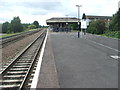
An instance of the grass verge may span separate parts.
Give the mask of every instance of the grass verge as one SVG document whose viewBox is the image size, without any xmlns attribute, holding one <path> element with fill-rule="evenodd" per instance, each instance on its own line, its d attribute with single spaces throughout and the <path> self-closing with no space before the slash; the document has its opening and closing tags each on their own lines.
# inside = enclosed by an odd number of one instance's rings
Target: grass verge
<svg viewBox="0 0 120 90">
<path fill-rule="evenodd" d="M 28 30 L 24 30 L 23 32 L 16 33 L 6 34 L 0 35 L 0 38 L 6 37 L 19 34 L 31 31 L 38 30 L 36 29 L 32 29 Z"/>
<path fill-rule="evenodd" d="M 120 39 L 120 31 L 109 31 L 111 32 L 107 32 L 101 35 L 104 36 L 114 38 Z"/>
</svg>

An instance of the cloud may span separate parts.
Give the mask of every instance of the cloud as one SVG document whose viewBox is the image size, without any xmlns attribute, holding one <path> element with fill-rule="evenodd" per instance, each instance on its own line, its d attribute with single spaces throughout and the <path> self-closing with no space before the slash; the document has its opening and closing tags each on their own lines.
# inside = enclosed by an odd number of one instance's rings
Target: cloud
<svg viewBox="0 0 120 90">
<path fill-rule="evenodd" d="M 53 10 L 60 7 L 61 6 L 61 2 L 24 2 L 22 3 L 21 3 L 24 7 L 37 9 L 41 9 L 41 8 L 46 10 L 50 10 L 53 9 Z"/>
<path fill-rule="evenodd" d="M 0 17 L 2 17 L 5 19 L 3 20 L 2 18 L 0 22 L 5 22 L 6 19 L 6 21 L 9 20 L 9 22 L 14 18 L 12 17 L 19 16 L 21 20 L 21 21 L 27 23 L 31 23 L 35 20 L 38 20 L 39 21 L 41 25 L 45 24 L 46 19 L 53 17 L 56 15 L 57 16 L 64 16 L 60 13 L 65 13 L 62 11 L 64 11 L 62 7 L 63 7 L 61 1 L 59 0 L 48 0 L 50 1 L 42 0 L 38 0 L 34 1 L 32 0 L 28 1 L 24 0 L 25 1 L 19 0 L 14 0 L 10 2 L 9 0 L 3 0 L 5 1 L 0 1 L 1 3 L 0 2 L 0 7 L 3 7 L 1 8 L 0 8 L 1 10 L 4 9 L 4 13 L 0 14 Z"/>
<path fill-rule="evenodd" d="M 44 1 L 29 2 L 25 1 L 26 2 L 18 2 L 20 3 L 16 2 L 13 2 L 1 1 L 0 6 L 2 11 L 3 8 L 4 12 L 13 12 L 17 11 L 21 12 L 25 14 L 29 14 L 27 13 L 34 15 L 41 15 L 39 14 L 44 15 L 46 15 L 44 14 L 60 11 L 58 12 L 62 11 L 61 12 L 64 10 L 60 7 L 63 7 L 60 1 L 57 1 L 53 2 L 54 1 L 52 0 L 52 3 L 51 1 L 46 2 Z"/>
<path fill-rule="evenodd" d="M 2 11 L 2 13 L 0 15 L 1 18 L 0 23 L 2 22 L 2 23 L 6 20 L 12 20 L 14 16 L 19 16 L 22 22 L 26 22 L 31 23 L 35 20 L 39 20 L 39 22 L 45 24 L 46 19 L 48 19 L 52 17 L 65 17 L 65 15 L 68 15 L 70 17 L 77 17 L 78 10 L 76 6 L 78 4 L 83 6 L 80 9 L 80 15 L 82 18 L 82 14 L 85 13 L 87 15 L 105 15 L 112 16 L 112 14 L 115 14 L 118 8 L 118 1 L 120 0 L 0 0 L 0 11 Z"/>
<path fill-rule="evenodd" d="M 61 2 L 25 2 L 21 4 L 23 5 L 23 6 L 29 10 L 30 10 L 33 12 L 30 14 L 35 15 L 41 15 L 39 14 L 43 15 L 46 15 L 48 13 L 56 12 L 61 10 L 62 12 L 61 8 L 62 6 Z"/>
<path fill-rule="evenodd" d="M 4 18 L 0 18 L 0 22 L 3 22 L 10 21 L 10 19 Z"/>
</svg>

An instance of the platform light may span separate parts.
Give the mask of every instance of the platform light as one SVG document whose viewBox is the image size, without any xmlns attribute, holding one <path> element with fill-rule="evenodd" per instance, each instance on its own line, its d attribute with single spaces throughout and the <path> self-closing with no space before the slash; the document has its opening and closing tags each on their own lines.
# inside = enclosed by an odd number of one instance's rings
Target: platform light
<svg viewBox="0 0 120 90">
<path fill-rule="evenodd" d="M 76 5 L 77 8 L 78 6 L 78 39 L 80 36 L 80 28 L 81 30 L 80 23 L 80 7 L 82 7 L 82 5 Z"/>
</svg>

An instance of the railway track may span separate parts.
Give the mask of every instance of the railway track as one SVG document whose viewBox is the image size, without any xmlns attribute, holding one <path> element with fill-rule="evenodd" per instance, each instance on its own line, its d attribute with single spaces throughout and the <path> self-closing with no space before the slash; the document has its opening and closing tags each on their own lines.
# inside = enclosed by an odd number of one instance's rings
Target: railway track
<svg viewBox="0 0 120 90">
<path fill-rule="evenodd" d="M 34 30 L 36 31 L 32 31 L 19 34 L 15 35 L 2 38 L 0 38 L 0 45 L 3 47 L 0 47 L 1 48 L 2 48 L 10 44 L 12 44 L 12 43 L 22 39 L 25 37 L 27 37 L 29 35 L 35 34 L 36 33 L 40 31 L 41 30 Z"/>
<path fill-rule="evenodd" d="M 14 60 L 6 66 L 4 66 L 2 72 L 1 70 L 1 74 L 0 74 L 2 78 L 0 80 L 0 85 L 1 83 L 0 88 L 2 88 L 4 90 L 4 89 L 8 89 L 8 88 L 10 89 L 15 88 L 21 90 L 25 88 L 30 88 L 32 80 L 37 64 L 38 60 L 37 57 L 40 50 L 42 46 L 42 44 L 46 35 L 46 31 L 47 33 L 46 29 L 45 32 L 44 30 L 40 36 L 39 36 L 31 43 L 17 56 L 16 56 Z"/>
</svg>

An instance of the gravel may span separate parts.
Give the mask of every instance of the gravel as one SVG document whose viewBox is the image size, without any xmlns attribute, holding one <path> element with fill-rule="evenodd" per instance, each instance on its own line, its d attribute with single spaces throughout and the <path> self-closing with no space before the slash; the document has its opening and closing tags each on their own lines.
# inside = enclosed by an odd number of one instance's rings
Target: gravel
<svg viewBox="0 0 120 90">
<path fill-rule="evenodd" d="M 0 50 L 2 52 L 2 54 L 0 54 L 0 57 L 2 57 L 2 61 L 0 61 L 0 64 L 2 64 L 2 65 L 6 64 L 8 61 L 15 57 L 21 51 L 31 42 L 39 35 L 41 34 L 41 31 L 32 35 L 29 36 L 24 38 L 22 40 L 17 41 L 1 49 Z M 2 56 L 1 56 L 2 55 Z"/>
</svg>

